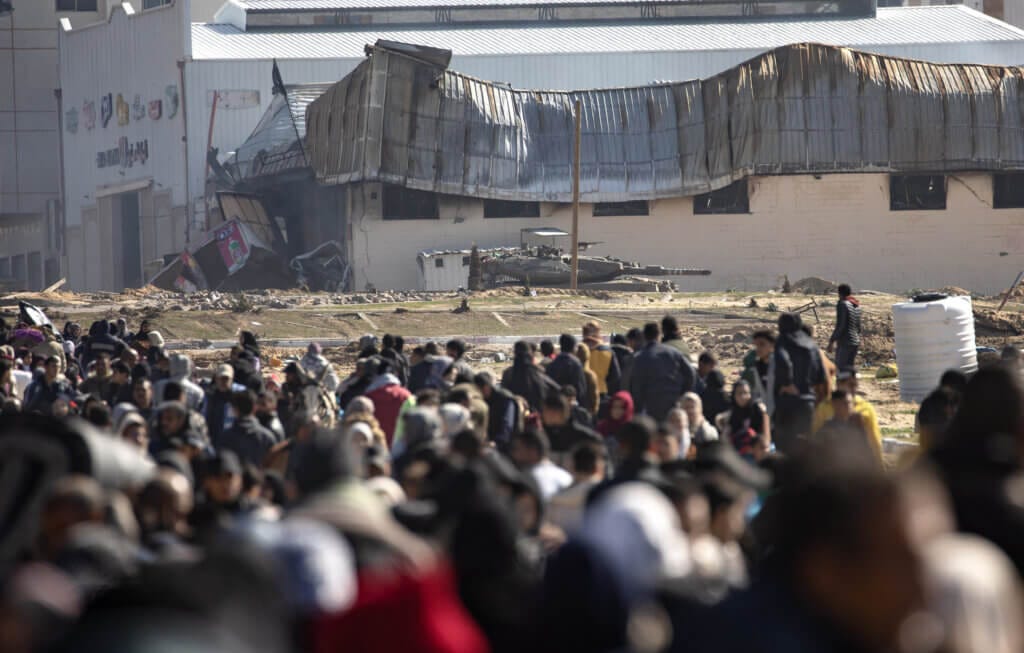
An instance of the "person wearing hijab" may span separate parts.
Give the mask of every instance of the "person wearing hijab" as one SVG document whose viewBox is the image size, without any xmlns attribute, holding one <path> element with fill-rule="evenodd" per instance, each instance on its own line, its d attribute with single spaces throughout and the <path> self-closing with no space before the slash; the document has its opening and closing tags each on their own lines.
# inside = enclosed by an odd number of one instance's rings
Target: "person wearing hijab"
<svg viewBox="0 0 1024 653">
<path fill-rule="evenodd" d="M 775 371 L 774 387 L 775 399 L 775 440 L 777 448 L 783 453 L 791 452 L 798 438 L 810 434 L 815 404 L 814 386 L 826 382 L 819 348 L 812 338 L 803 331 L 801 318 L 798 314 L 786 313 L 779 317 L 779 335 L 773 355 Z"/>
<path fill-rule="evenodd" d="M 261 350 L 255 334 L 249 331 L 241 331 L 239 335 L 239 343 L 245 350 L 251 354 L 254 360 L 254 364 L 255 372 L 260 373 L 260 360 Z"/>
<path fill-rule="evenodd" d="M 544 398 L 547 394 L 558 391 L 559 387 L 541 368 L 534 363 L 533 355 L 527 342 L 519 341 L 514 344 L 513 357 L 513 365 L 503 373 L 501 384 L 504 389 L 525 399 L 531 411 L 537 412 L 541 409 Z"/>
<path fill-rule="evenodd" d="M 718 415 L 730 409 L 732 401 L 725 389 L 725 377 L 719 370 L 711 370 L 706 376 L 704 382 L 704 389 L 699 394 L 702 402 L 704 418 L 714 424 Z"/>
<path fill-rule="evenodd" d="M 613 438 L 621 427 L 632 420 L 634 416 L 634 403 L 632 397 L 628 391 L 619 391 L 612 395 L 608 407 L 608 417 L 600 421 L 597 426 L 597 431 L 605 438 Z"/>
<path fill-rule="evenodd" d="M 750 385 L 742 380 L 734 383 L 731 401 L 731 408 L 723 417 L 722 423 L 725 436 L 742 456 L 758 460 L 767 452 L 771 440 L 769 419 L 760 403 L 753 400 Z"/>
</svg>

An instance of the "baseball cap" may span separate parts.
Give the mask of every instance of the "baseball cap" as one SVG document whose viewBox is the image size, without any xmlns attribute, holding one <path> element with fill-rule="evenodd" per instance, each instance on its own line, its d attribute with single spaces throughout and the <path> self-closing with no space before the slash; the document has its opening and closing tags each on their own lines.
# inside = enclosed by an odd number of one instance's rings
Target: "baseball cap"
<svg viewBox="0 0 1024 653">
<path fill-rule="evenodd" d="M 216 369 L 215 378 L 220 378 L 225 377 L 230 379 L 234 379 L 234 370 L 232 366 L 227 364 L 220 364 Z"/>
</svg>

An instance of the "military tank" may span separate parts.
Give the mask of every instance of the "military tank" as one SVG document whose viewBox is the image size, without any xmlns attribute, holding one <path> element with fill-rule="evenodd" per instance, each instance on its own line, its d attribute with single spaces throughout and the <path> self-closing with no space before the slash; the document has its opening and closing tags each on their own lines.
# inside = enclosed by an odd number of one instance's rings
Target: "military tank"
<svg viewBox="0 0 1024 653">
<path fill-rule="evenodd" d="M 560 248 L 542 245 L 535 247 L 528 247 L 512 252 L 501 252 L 493 254 L 482 253 L 481 262 L 484 283 L 487 287 L 513 283 L 543 287 L 569 287 L 571 280 L 571 255 Z M 643 265 L 610 257 L 579 255 L 578 285 L 607 282 L 627 276 L 656 277 L 687 276 L 708 276 L 712 270 L 692 268 L 675 268 L 656 265 Z"/>
</svg>

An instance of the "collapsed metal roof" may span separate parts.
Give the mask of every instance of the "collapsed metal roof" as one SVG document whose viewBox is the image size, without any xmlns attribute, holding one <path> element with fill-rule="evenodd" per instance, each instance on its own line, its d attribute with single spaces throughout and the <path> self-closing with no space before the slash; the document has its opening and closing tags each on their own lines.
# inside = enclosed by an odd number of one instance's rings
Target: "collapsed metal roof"
<svg viewBox="0 0 1024 653">
<path fill-rule="evenodd" d="M 439 193 L 513 200 L 571 201 L 574 101 L 582 104 L 581 199 L 587 203 L 688 196 L 720 188 L 749 175 L 879 171 L 938 172 L 969 170 L 1024 170 L 1024 72 L 1021 68 L 930 63 L 871 54 L 846 48 L 804 43 L 778 48 L 707 79 L 638 87 L 557 92 L 515 89 L 470 77 L 382 47 L 372 48 L 370 57 L 308 106 L 307 156 L 321 184 L 379 181 Z"/>
<path fill-rule="evenodd" d="M 306 135 L 306 107 L 332 86 L 328 83 L 289 85 L 285 86 L 286 94 L 276 94 L 252 133 L 225 164 L 237 181 L 248 181 L 253 179 L 307 168 L 308 164 L 301 140 Z"/>
</svg>

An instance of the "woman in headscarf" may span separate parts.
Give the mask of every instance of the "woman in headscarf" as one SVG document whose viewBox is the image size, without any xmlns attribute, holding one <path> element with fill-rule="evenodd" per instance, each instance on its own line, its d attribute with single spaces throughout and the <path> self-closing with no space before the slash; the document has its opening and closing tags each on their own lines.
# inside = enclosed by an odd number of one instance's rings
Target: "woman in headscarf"
<svg viewBox="0 0 1024 653">
<path fill-rule="evenodd" d="M 704 418 L 709 422 L 715 424 L 718 415 L 730 409 L 732 402 L 730 395 L 726 392 L 724 375 L 718 370 L 711 370 L 705 380 L 705 386 L 700 395 L 702 401 Z"/>
<path fill-rule="evenodd" d="M 256 372 L 260 373 L 260 356 L 261 354 L 260 347 L 255 334 L 249 331 L 241 331 L 239 335 L 239 343 L 247 352 L 251 354 L 254 360 L 254 367 Z"/>
<path fill-rule="evenodd" d="M 741 380 L 734 384 L 732 395 L 732 406 L 723 422 L 726 437 L 741 455 L 758 458 L 766 451 L 771 442 L 770 421 L 760 403 L 753 401 L 750 386 L 747 382 Z"/>
<path fill-rule="evenodd" d="M 513 359 L 513 365 L 503 373 L 501 385 L 506 390 L 525 399 L 531 411 L 536 412 L 540 411 L 544 398 L 549 392 L 557 392 L 559 388 L 552 379 L 545 374 L 543 370 L 534 363 L 534 359 L 528 343 L 524 341 L 519 341 L 514 344 Z"/>
<path fill-rule="evenodd" d="M 598 432 L 605 438 L 613 438 L 621 427 L 632 420 L 634 416 L 634 402 L 630 393 L 626 391 L 620 391 L 611 396 L 608 406 L 608 417 L 599 422 L 597 428 Z"/>
</svg>

